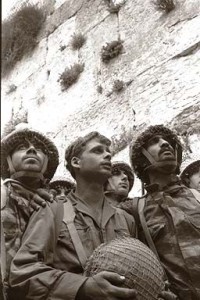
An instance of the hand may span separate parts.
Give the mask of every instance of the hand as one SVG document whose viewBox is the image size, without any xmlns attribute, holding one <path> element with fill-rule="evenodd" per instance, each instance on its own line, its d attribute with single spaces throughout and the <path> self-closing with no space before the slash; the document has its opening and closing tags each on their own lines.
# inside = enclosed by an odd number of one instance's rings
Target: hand
<svg viewBox="0 0 200 300">
<path fill-rule="evenodd" d="M 76 298 L 76 300 L 107 300 L 128 299 L 132 299 L 130 300 L 136 299 L 136 295 L 137 293 L 135 289 L 132 289 L 119 287 L 119 285 L 122 285 L 125 279 L 125 277 L 115 273 L 106 271 L 103 271 L 92 277 L 87 279 L 87 280 L 80 289 Z"/>
<path fill-rule="evenodd" d="M 173 292 L 169 291 L 164 291 L 160 293 L 159 296 L 159 300 L 164 300 L 162 299 L 167 300 L 178 300 L 178 298 Z"/>
<path fill-rule="evenodd" d="M 34 210 L 38 210 L 41 206 L 44 207 L 46 206 L 46 202 L 53 202 L 53 198 L 54 198 L 53 194 L 45 190 L 45 189 L 40 188 L 38 189 L 37 189 L 36 193 L 33 193 L 31 203 L 30 201 L 30 205 L 33 211 Z"/>
</svg>

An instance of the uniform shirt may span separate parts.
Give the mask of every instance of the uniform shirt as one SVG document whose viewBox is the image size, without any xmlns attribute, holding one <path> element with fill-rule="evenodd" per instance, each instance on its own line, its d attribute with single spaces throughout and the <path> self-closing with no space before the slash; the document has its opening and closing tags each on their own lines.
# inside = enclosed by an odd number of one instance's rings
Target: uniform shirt
<svg viewBox="0 0 200 300">
<path fill-rule="evenodd" d="M 31 196 L 30 191 L 25 188 L 17 181 L 7 181 L 3 184 L 2 188 L 1 219 L 3 226 L 3 230 L 5 243 L 6 257 L 6 269 L 5 280 L 7 280 L 11 262 L 18 250 L 20 246 L 23 233 L 25 230 L 29 220 L 31 213 L 30 204 Z"/>
<path fill-rule="evenodd" d="M 55 215 L 58 210 L 58 205 L 64 205 L 67 203 L 55 202 L 41 209 L 33 214 L 23 238 L 22 245 L 15 257 L 12 264 L 10 282 L 13 288 L 15 295 L 15 299 L 26 300 L 24 299 L 35 300 L 43 299 L 66 300 L 74 300 L 79 289 L 87 278 L 82 275 L 83 270 L 80 264 L 74 247 L 66 224 L 62 221 L 59 230 Z M 97 246 L 114 238 L 121 236 L 135 236 L 136 231 L 134 219 L 124 211 L 114 208 L 105 200 L 102 213 L 101 223 L 99 224 L 95 218 L 89 206 L 71 192 L 67 197 L 72 204 L 76 215 L 74 223 L 87 257 L 89 257 Z"/>
<path fill-rule="evenodd" d="M 161 190 L 155 185 L 149 187 L 145 203 L 144 213 L 150 233 L 155 245 L 161 261 L 164 267 L 170 281 L 172 290 L 178 295 L 181 300 L 200 300 L 200 204 L 189 189 L 177 182 L 175 182 Z"/>
</svg>

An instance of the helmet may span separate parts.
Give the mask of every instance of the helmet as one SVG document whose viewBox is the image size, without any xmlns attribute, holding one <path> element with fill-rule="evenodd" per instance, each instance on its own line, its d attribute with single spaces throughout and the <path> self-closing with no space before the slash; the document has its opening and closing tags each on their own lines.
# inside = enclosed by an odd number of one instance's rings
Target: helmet
<svg viewBox="0 0 200 300">
<path fill-rule="evenodd" d="M 134 183 L 134 174 L 132 169 L 127 163 L 120 161 L 114 161 L 116 162 L 112 162 L 112 171 L 116 169 L 116 168 L 124 171 L 126 174 L 128 178 L 129 184 L 129 192 L 132 188 Z"/>
<path fill-rule="evenodd" d="M 75 187 L 75 183 L 70 180 L 66 179 L 63 177 L 54 177 L 49 184 L 49 188 L 52 189 L 56 189 L 60 187 L 67 188 L 65 189 L 70 190 L 74 188 Z"/>
<path fill-rule="evenodd" d="M 41 146 L 45 154 L 47 155 L 48 159 L 47 168 L 44 174 L 43 173 L 44 177 L 45 178 L 50 180 L 53 176 L 55 172 L 59 162 L 59 156 L 58 151 L 56 147 L 52 141 L 41 133 L 35 131 L 28 128 L 18 128 L 20 129 L 16 129 L 4 137 L 1 141 L 1 175 L 3 179 L 9 178 L 10 177 L 10 173 L 9 166 L 7 160 L 8 156 L 12 153 L 19 143 L 23 143 L 25 139 L 30 140 L 36 140 Z"/>
<path fill-rule="evenodd" d="M 143 150 L 145 146 L 149 139 L 156 135 L 162 135 L 163 139 L 164 137 L 176 151 L 177 159 L 177 166 L 175 171 L 176 175 L 180 173 L 180 167 L 182 160 L 182 147 L 180 142 L 177 136 L 174 132 L 167 128 L 162 125 L 154 125 L 156 126 L 151 126 L 147 128 L 144 132 L 139 135 L 134 143 L 131 145 L 130 150 L 130 160 L 134 171 L 137 175 L 144 183 L 148 183 L 148 178 L 146 170 L 147 167 L 151 165 L 151 163 L 146 157 L 143 153 Z"/>
<path fill-rule="evenodd" d="M 126 277 L 125 278 L 122 287 L 131 289 L 133 288 L 137 290 L 137 299 L 143 300 L 147 299 L 152 300 L 157 299 L 160 292 L 164 290 L 165 285 L 164 280 L 164 271 L 159 261 L 154 253 L 145 245 L 137 239 L 128 237 L 118 237 L 109 242 L 104 243 L 97 247 L 87 261 L 84 270 L 84 276 L 91 277 L 102 271 L 108 271 L 117 273 Z"/>
<path fill-rule="evenodd" d="M 198 161 L 195 161 L 188 165 L 183 171 L 180 176 L 181 179 L 184 185 L 187 185 L 185 186 L 189 187 L 189 178 L 194 174 L 198 172 L 200 168 L 200 160 L 196 160 Z"/>
</svg>

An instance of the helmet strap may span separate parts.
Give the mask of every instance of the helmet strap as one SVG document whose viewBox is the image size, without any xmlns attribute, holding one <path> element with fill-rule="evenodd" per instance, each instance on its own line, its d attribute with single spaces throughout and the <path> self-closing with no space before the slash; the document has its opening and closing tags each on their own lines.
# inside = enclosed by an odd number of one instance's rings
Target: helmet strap
<svg viewBox="0 0 200 300">
<path fill-rule="evenodd" d="M 11 174 L 10 178 L 15 179 L 22 177 L 28 177 L 37 178 L 41 180 L 41 181 L 45 183 L 46 180 L 43 175 L 47 168 L 48 163 L 48 159 L 47 155 L 45 155 L 44 160 L 44 164 L 43 164 L 41 172 L 25 171 L 20 171 L 16 172 L 13 166 L 13 164 L 10 155 L 7 158 L 7 162 L 9 167 L 10 173 Z"/>
<path fill-rule="evenodd" d="M 168 174 L 168 171 L 165 172 L 165 169 L 163 167 L 167 166 L 171 165 L 169 166 L 176 167 L 177 165 L 177 150 L 175 147 L 175 155 L 176 159 L 174 160 L 158 161 L 155 160 L 145 148 L 142 148 L 142 152 L 144 156 L 148 159 L 151 164 L 151 165 L 146 167 L 144 171 L 146 171 L 156 167 L 157 168 L 159 169 L 164 173 Z"/>
</svg>

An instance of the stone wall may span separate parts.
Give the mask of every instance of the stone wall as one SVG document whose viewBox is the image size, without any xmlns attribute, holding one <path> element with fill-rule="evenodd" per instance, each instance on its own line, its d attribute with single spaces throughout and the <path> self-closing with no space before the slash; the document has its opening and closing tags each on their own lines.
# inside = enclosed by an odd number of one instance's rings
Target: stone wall
<svg viewBox="0 0 200 300">
<path fill-rule="evenodd" d="M 175 9 L 168 14 L 161 11 L 157 11 L 150 0 L 125 0 L 118 13 L 109 13 L 108 8 L 108 1 L 92 0 L 62 0 L 40 1 L 32 0 L 31 3 L 37 3 L 47 14 L 46 20 L 38 38 L 38 45 L 32 54 L 24 58 L 18 63 L 10 74 L 2 79 L 2 128 L 8 122 L 12 115 L 22 115 L 27 114 L 28 121 L 33 127 L 46 133 L 49 137 L 53 138 L 60 151 L 60 163 L 57 173 L 61 175 L 65 171 L 63 159 L 66 146 L 77 136 L 96 130 L 115 140 L 120 140 L 124 136 L 132 134 L 134 138 L 145 128 L 149 125 L 162 123 L 177 131 L 185 147 L 183 165 L 192 160 L 200 157 L 200 90 L 200 11 L 199 0 L 176 0 Z M 78 62 L 84 63 L 84 69 L 78 81 L 66 91 L 62 91 L 59 78 L 65 69 Z M 123 40 L 123 53 L 106 64 L 101 59 L 101 50 L 104 45 L 118 39 Z M 86 42 L 81 49 L 75 51 L 71 49 L 72 36 L 76 33 L 82 33 L 86 38 Z M 115 155 L 114 159 L 122 159 L 128 162 L 128 140 L 117 150 L 123 150 Z M 7 15 L 19 8 L 22 2 L 18 0 L 12 0 L 9 5 Z M 122 91 L 113 91 L 113 85 L 116 79 L 124 82 L 124 87 Z M 137 182 L 133 192 L 139 192 L 141 185 Z"/>
</svg>

